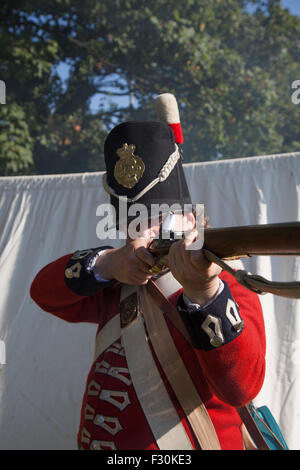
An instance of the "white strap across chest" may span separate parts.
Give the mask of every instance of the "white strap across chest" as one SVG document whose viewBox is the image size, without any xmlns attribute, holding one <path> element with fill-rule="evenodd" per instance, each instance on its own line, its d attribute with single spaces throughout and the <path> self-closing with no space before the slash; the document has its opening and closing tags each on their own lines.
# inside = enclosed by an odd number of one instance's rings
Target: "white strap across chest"
<svg viewBox="0 0 300 470">
<path fill-rule="evenodd" d="M 170 384 L 181 406 L 184 411 L 191 426 L 200 445 L 202 450 L 220 450 L 220 445 L 214 428 L 205 406 L 196 388 L 176 347 L 165 320 L 162 312 L 144 286 L 139 288 L 141 307 L 154 350 Z"/>
<path fill-rule="evenodd" d="M 122 341 L 126 354 L 127 363 L 133 385 L 139 401 L 158 446 L 162 450 L 192 450 L 193 448 L 165 387 L 155 363 L 146 336 L 143 318 L 140 316 L 122 330 Z"/>
<path fill-rule="evenodd" d="M 134 292 L 137 292 L 143 316 L 139 316 L 123 329 L 120 325 L 120 313 L 112 318 L 103 328 L 96 337 L 95 359 L 121 336 L 126 355 L 126 359 L 132 382 L 140 403 L 156 441 L 161 450 L 193 450 L 192 445 L 180 420 L 155 364 L 146 333 L 145 324 L 153 346 L 159 361 L 194 431 L 202 449 L 220 449 L 220 444 L 206 409 L 176 348 L 164 318 L 163 314 L 144 287 L 140 287 L 124 285 L 121 290 L 121 301 Z M 182 287 L 173 277 L 171 273 L 167 273 L 156 281 L 167 297 Z"/>
<path fill-rule="evenodd" d="M 113 343 L 119 339 L 121 335 L 120 319 L 120 315 L 118 312 L 97 334 L 95 343 L 94 356 L 94 361 Z M 167 298 L 182 287 L 175 279 L 170 272 L 169 272 L 157 279 L 156 282 L 159 287 L 164 293 Z M 126 296 L 135 291 L 136 286 L 127 286 L 126 291 L 121 291 L 120 301 L 122 301 Z"/>
</svg>

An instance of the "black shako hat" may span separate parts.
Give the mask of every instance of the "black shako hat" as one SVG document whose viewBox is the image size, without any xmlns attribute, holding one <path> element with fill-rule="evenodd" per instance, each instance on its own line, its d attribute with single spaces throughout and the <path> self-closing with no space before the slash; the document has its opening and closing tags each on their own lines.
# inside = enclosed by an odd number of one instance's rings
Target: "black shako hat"
<svg viewBox="0 0 300 470">
<path fill-rule="evenodd" d="M 167 124 L 157 121 L 130 121 L 119 124 L 111 131 L 105 140 L 104 151 L 106 171 L 103 177 L 103 186 L 110 195 L 111 204 L 116 208 L 116 226 L 122 225 L 124 215 L 128 214 L 129 208 L 134 204 L 144 204 L 150 216 L 151 204 L 167 204 L 171 207 L 174 203 L 183 208 L 185 204 L 191 204 L 191 200 L 183 169 L 179 147 L 175 142 L 173 131 Z M 121 218 L 119 212 L 120 204 L 123 204 Z M 127 219 L 132 219 L 132 213 Z"/>
</svg>

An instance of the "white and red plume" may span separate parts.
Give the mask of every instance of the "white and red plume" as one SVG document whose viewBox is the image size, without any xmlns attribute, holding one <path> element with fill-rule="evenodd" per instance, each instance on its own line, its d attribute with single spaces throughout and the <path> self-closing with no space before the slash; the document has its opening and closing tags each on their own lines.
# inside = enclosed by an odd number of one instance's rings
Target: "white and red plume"
<svg viewBox="0 0 300 470">
<path fill-rule="evenodd" d="M 183 137 L 177 101 L 174 95 L 170 93 L 164 93 L 157 96 L 155 103 L 155 107 L 159 120 L 167 124 L 172 128 L 175 138 L 175 143 L 182 144 L 184 140 Z"/>
</svg>

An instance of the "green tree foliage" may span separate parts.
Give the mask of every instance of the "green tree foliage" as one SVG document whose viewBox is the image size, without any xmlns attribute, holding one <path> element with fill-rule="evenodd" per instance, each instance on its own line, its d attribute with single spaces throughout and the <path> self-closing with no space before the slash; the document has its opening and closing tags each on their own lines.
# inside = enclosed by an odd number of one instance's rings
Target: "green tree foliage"
<svg viewBox="0 0 300 470">
<path fill-rule="evenodd" d="M 6 82 L 6 105 L 0 105 L 0 173 L 4 175 L 96 171 L 104 169 L 103 143 L 108 130 L 123 120 L 136 119 L 155 119 L 154 98 L 157 94 L 168 91 L 175 94 L 179 103 L 185 140 L 184 155 L 185 161 L 199 161 L 287 152 L 300 150 L 299 124 L 300 108 L 291 102 L 291 83 L 300 77 L 300 19 L 281 7 L 281 0 L 214 0 L 156 1 L 138 0 L 35 0 L 29 1 L 5 0 L 0 7 L 0 79 Z M 61 63 L 68 65 L 68 78 L 64 82 L 58 72 Z M 91 109 L 91 100 L 96 94 L 103 98 L 96 111 Z"/>
</svg>

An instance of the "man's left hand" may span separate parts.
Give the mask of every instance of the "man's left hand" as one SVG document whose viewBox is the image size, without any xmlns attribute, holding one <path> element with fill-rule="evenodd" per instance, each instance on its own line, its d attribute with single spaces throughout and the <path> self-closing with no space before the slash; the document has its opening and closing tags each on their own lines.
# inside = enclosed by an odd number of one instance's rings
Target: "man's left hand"
<svg viewBox="0 0 300 470">
<path fill-rule="evenodd" d="M 168 264 L 171 271 L 176 280 L 182 285 L 185 294 L 192 302 L 200 305 L 204 305 L 214 298 L 219 288 L 221 280 L 217 277 L 221 273 L 221 268 L 215 264 L 208 261 L 205 257 L 202 250 L 197 250 L 189 249 L 190 245 L 196 240 L 197 232 L 193 230 L 186 238 L 172 244 L 168 257 Z"/>
</svg>

